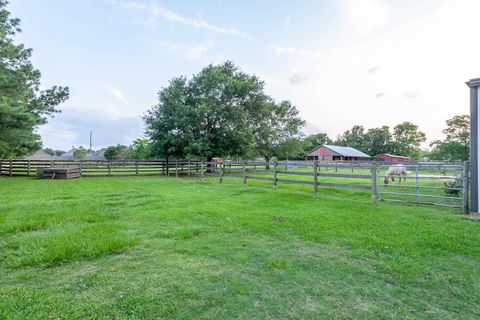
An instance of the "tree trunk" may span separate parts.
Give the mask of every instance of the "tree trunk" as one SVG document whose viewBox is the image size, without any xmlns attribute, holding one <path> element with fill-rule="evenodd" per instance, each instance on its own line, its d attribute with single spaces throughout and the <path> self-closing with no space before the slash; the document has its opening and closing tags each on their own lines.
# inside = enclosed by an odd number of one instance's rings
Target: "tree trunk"
<svg viewBox="0 0 480 320">
<path fill-rule="evenodd" d="M 211 169 L 213 165 L 211 163 L 213 159 L 213 157 L 211 156 L 207 156 L 207 172 L 210 172 L 208 173 L 212 172 L 212 169 Z"/>
<path fill-rule="evenodd" d="M 270 170 L 270 165 L 269 161 L 270 163 L 270 158 L 269 156 L 265 156 L 265 161 L 267 162 L 265 168 L 266 170 Z"/>
</svg>

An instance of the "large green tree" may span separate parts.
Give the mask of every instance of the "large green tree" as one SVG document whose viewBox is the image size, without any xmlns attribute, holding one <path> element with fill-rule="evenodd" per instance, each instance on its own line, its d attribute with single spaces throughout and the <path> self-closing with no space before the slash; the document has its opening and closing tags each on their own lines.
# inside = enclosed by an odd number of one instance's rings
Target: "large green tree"
<svg viewBox="0 0 480 320">
<path fill-rule="evenodd" d="M 57 150 L 50 148 L 44 148 L 43 151 L 48 154 L 52 156 L 60 156 L 66 152 L 62 150 Z"/>
<path fill-rule="evenodd" d="M 81 145 L 80 147 L 74 150 L 73 155 L 75 159 L 79 159 L 80 160 L 86 158 L 87 154 L 88 156 L 88 151 L 84 148 Z"/>
<path fill-rule="evenodd" d="M 131 158 L 135 159 L 140 160 L 148 159 L 150 156 L 150 144 L 148 140 L 149 139 L 137 139 L 129 146 L 128 150 L 128 154 Z"/>
<path fill-rule="evenodd" d="M 257 154 L 269 158 L 279 151 L 280 145 L 288 140 L 299 136 L 299 126 L 303 124 L 295 107 L 287 101 L 277 103 L 264 93 L 264 83 L 255 76 L 249 75 L 241 71 L 230 61 L 220 65 L 209 65 L 189 80 L 184 77 L 175 78 L 159 92 L 158 103 L 148 111 L 144 117 L 147 136 L 151 142 L 151 154 L 156 157 L 191 158 L 198 157 L 210 160 L 216 156 L 236 158 Z"/>
<path fill-rule="evenodd" d="M 251 127 L 254 133 L 255 151 L 269 162 L 272 157 L 282 157 L 288 153 L 292 156 L 296 156 L 301 152 L 299 140 L 301 136 L 301 129 L 306 122 L 300 118 L 299 113 L 295 106 L 288 101 L 284 101 L 277 103 L 271 100 L 261 104 L 262 108 L 258 108 L 252 112 L 249 118 Z"/>
<path fill-rule="evenodd" d="M 116 146 L 108 146 L 104 153 L 104 157 L 108 160 L 121 160 L 125 159 L 128 155 L 128 147 L 124 145 L 117 144 Z"/>
<path fill-rule="evenodd" d="M 16 18 L 11 18 L 9 11 L 6 9 L 7 1 L 0 0 L 0 158 L 19 157 L 33 152 L 41 148 L 41 138 L 36 132 L 37 126 L 47 123 L 47 117 L 58 111 L 55 107 L 67 99 L 69 93 L 67 87 L 54 87 L 44 90 L 40 90 L 40 72 L 34 68 L 30 61 L 32 50 L 27 48 L 22 44 L 15 43 L 14 38 L 17 33 L 21 31 L 19 27 L 20 20 Z"/>
<path fill-rule="evenodd" d="M 394 146 L 392 138 L 392 135 L 388 126 L 383 126 L 381 127 L 368 129 L 364 136 L 363 151 L 368 154 L 372 156 L 385 153 L 394 153 Z"/>
<path fill-rule="evenodd" d="M 302 140 L 302 145 L 303 153 L 307 153 L 311 151 L 319 146 L 327 144 L 333 144 L 333 143 L 332 139 L 328 136 L 328 134 L 321 132 L 321 133 L 309 135 Z"/>
<path fill-rule="evenodd" d="M 365 152 L 365 128 L 360 125 L 354 125 L 351 130 L 347 130 L 339 136 L 335 142 L 336 145 L 351 147 Z"/>
<path fill-rule="evenodd" d="M 410 122 L 406 121 L 395 126 L 393 134 L 394 140 L 394 150 L 395 154 L 405 156 L 409 156 L 417 159 L 420 157 L 421 153 L 420 147 L 421 143 L 426 141 L 426 134 L 420 131 L 417 125 Z"/>
<path fill-rule="evenodd" d="M 447 137 L 443 140 L 437 140 L 432 142 L 431 145 L 433 148 L 429 156 L 433 160 L 469 160 L 470 128 L 470 119 L 469 115 L 457 115 L 446 121 L 447 127 L 442 131 Z"/>
</svg>

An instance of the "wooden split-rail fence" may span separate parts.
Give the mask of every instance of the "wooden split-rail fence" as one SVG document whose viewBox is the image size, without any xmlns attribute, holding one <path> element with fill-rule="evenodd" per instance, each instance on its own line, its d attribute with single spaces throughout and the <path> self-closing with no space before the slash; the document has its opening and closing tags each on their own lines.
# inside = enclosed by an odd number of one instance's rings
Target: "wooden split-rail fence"
<svg viewBox="0 0 480 320">
<path fill-rule="evenodd" d="M 462 208 L 468 212 L 468 199 L 469 177 L 468 163 L 460 164 L 423 164 L 419 163 L 407 165 L 408 172 L 407 181 L 402 184 L 398 182 L 387 184 L 383 182 L 384 175 L 389 166 L 373 162 L 360 162 L 328 163 L 319 161 L 309 162 L 294 162 L 290 161 L 270 162 L 241 161 L 237 162 L 211 162 L 192 160 L 134 160 L 104 161 L 78 160 L 74 161 L 64 160 L 9 160 L 0 160 L 0 176 L 35 176 L 38 168 L 80 168 L 82 177 L 141 176 L 154 176 L 158 175 L 173 176 L 198 176 L 202 177 L 214 176 L 218 177 L 221 184 L 226 178 L 239 179 L 245 185 L 252 180 L 268 182 L 276 189 L 281 184 L 294 184 L 311 186 L 312 192 L 319 193 L 319 188 L 343 188 L 369 191 L 372 201 L 388 201 L 449 206 Z M 459 182 L 451 187 L 445 183 Z"/>
</svg>

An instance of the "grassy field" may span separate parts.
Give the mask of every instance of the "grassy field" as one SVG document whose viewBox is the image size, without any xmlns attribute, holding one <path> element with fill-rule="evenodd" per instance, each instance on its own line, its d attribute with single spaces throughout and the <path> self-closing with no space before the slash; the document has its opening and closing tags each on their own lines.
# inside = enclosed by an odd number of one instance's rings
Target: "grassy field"
<svg viewBox="0 0 480 320">
<path fill-rule="evenodd" d="M 270 187 L 254 186 L 242 187 L 239 180 L 229 179 L 221 186 L 216 178 L 209 179 L 153 177 L 114 177 L 71 180 L 38 180 L 31 178 L 0 178 L 0 319 L 163 319 L 256 319 L 280 318 L 302 319 L 336 318 L 478 319 L 480 315 L 480 223 L 466 219 L 454 210 L 370 202 L 368 191 L 321 188 L 320 195 L 304 192 L 284 184 L 276 192 Z"/>
</svg>

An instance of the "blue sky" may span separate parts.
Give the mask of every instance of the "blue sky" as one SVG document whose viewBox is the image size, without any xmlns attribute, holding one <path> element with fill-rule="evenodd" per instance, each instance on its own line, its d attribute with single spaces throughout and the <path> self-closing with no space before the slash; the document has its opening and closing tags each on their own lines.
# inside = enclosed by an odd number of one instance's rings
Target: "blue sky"
<svg viewBox="0 0 480 320">
<path fill-rule="evenodd" d="M 102 0 L 64 1 L 56 0 L 15 0 L 8 7 L 14 16 L 21 18 L 23 31 L 17 39 L 33 49 L 33 63 L 42 71 L 44 87 L 56 84 L 70 86 L 71 98 L 61 106 L 62 112 L 39 129 L 45 146 L 67 150 L 72 146 L 88 145 L 89 130 L 93 130 L 95 148 L 118 143 L 127 144 L 143 135 L 142 114 L 155 103 L 157 93 L 172 77 L 197 73 L 207 64 L 232 60 L 244 71 L 258 75 L 266 82 L 267 92 L 275 98 L 292 100 L 308 123 L 305 133 L 326 132 L 333 137 L 356 124 L 372 127 L 395 124 L 408 120 L 418 124 L 431 140 L 441 138 L 445 120 L 454 115 L 468 112 L 468 91 L 464 82 L 470 78 L 480 76 L 480 43 L 475 43 L 477 14 L 480 10 L 480 2 L 473 0 L 445 0 L 405 1 L 371 0 L 279 1 L 208 1 Z"/>
</svg>

